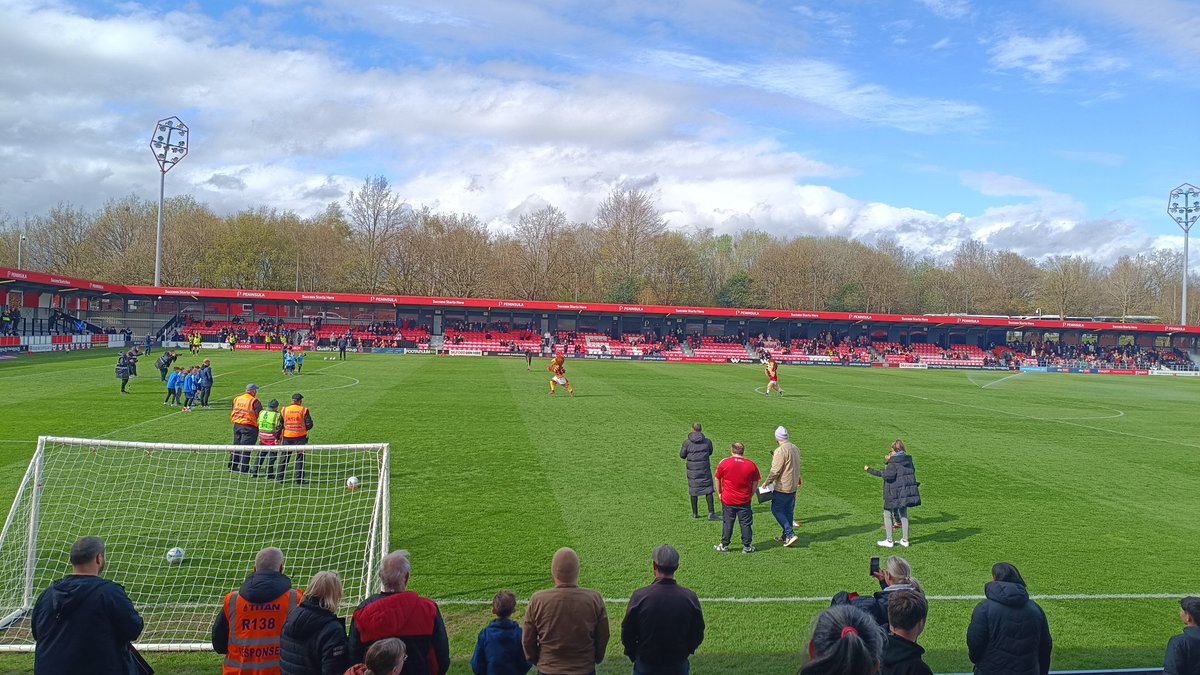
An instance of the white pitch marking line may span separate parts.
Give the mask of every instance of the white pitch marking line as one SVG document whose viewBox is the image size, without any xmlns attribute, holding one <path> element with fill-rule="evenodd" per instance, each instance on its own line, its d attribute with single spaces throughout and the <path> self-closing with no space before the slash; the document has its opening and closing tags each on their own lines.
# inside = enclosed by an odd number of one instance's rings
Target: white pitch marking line
<svg viewBox="0 0 1200 675">
<path fill-rule="evenodd" d="M 1035 600 L 1064 601 L 1146 600 L 1157 600 L 1176 599 L 1190 595 L 1186 593 L 1149 593 L 1145 594 L 1042 594 L 1029 596 Z M 732 597 L 700 598 L 701 603 L 734 604 L 778 604 L 829 603 L 833 595 L 828 596 L 762 597 L 748 597 L 744 598 Z M 440 605 L 491 606 L 492 600 L 445 599 L 435 601 Z M 948 595 L 938 596 L 930 595 L 927 599 L 937 601 L 979 601 L 985 599 L 985 595 Z M 603 602 L 611 604 L 628 604 L 628 598 L 605 598 Z"/>
<path fill-rule="evenodd" d="M 980 386 L 981 389 L 985 389 L 991 386 L 1015 377 L 1021 376 L 1024 373 L 1018 372 Z"/>
</svg>

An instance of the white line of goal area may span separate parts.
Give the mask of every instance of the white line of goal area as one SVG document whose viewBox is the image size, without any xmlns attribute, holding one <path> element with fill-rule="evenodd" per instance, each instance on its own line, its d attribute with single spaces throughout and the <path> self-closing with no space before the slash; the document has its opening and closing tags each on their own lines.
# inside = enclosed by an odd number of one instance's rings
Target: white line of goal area
<svg viewBox="0 0 1200 675">
<path fill-rule="evenodd" d="M 1190 593 L 1147 593 L 1145 594 L 1043 594 L 1029 596 L 1034 600 L 1061 601 L 1151 600 L 1171 600 L 1187 597 Z M 831 596 L 759 597 L 748 597 L 744 598 L 732 597 L 700 598 L 701 603 L 718 604 L 779 604 L 828 603 L 832 600 Z M 926 596 L 929 601 L 979 601 L 986 598 L 982 595 L 950 595 L 934 596 Z M 449 605 L 490 606 L 493 600 L 446 599 L 437 601 L 439 605 Z M 610 604 L 628 604 L 628 598 L 605 598 L 604 602 Z"/>
</svg>

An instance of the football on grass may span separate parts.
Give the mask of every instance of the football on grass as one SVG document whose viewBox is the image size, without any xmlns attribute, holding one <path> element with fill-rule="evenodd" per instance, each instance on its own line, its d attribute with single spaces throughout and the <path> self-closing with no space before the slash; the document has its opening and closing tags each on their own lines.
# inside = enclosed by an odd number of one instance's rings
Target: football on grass
<svg viewBox="0 0 1200 675">
<path fill-rule="evenodd" d="M 355 490 L 359 488 L 360 482 L 356 476 L 352 476 L 346 479 L 346 490 Z"/>
<path fill-rule="evenodd" d="M 183 562 L 185 558 L 185 550 L 179 547 L 173 547 L 167 551 L 166 556 L 168 563 L 173 564 L 178 564 Z"/>
</svg>

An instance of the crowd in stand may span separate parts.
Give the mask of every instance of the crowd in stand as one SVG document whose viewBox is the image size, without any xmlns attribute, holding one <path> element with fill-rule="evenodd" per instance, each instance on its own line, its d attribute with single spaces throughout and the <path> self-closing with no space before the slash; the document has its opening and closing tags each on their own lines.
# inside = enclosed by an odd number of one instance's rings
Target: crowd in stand
<svg viewBox="0 0 1200 675">
<path fill-rule="evenodd" d="M 224 598 L 211 630 L 212 648 L 224 656 L 223 673 L 277 672 L 286 675 L 443 675 L 451 668 L 449 636 L 437 602 L 408 589 L 412 569 L 407 551 L 396 551 L 382 558 L 379 575 L 383 590 L 360 603 L 352 613 L 348 631 L 338 613 L 344 590 L 337 572 L 317 571 L 302 591 L 283 573 L 284 553 L 268 547 L 257 554 L 252 575 Z M 470 665 L 475 674 L 525 673 L 534 668 L 546 675 L 586 675 L 604 660 L 610 636 L 606 604 L 597 591 L 579 586 L 580 558 L 571 548 L 561 548 L 553 555 L 550 571 L 551 587 L 532 594 L 520 625 L 513 617 L 518 599 L 511 590 L 498 591 L 491 604 L 495 618 L 478 632 Z M 70 552 L 71 573 L 42 591 L 33 609 L 31 627 L 36 641 L 34 675 L 75 672 L 134 673 L 141 658 L 132 645 L 145 628 L 141 617 L 121 586 L 100 577 L 107 561 L 103 540 L 92 536 L 77 539 Z M 918 641 L 926 626 L 929 604 L 907 561 L 893 555 L 876 575 L 881 590 L 868 596 L 839 592 L 815 621 L 798 661 L 801 675 L 931 675 Z M 635 675 L 679 675 L 689 673 L 689 659 L 704 642 L 706 627 L 700 598 L 675 580 L 681 559 L 673 546 L 661 545 L 651 552 L 652 581 L 631 594 L 620 627 L 620 642 Z M 1013 564 L 995 563 L 981 602 L 975 607 L 965 631 L 965 649 L 977 675 L 1047 675 L 1054 643 L 1045 613 L 1030 596 L 1025 580 Z M 1164 673 L 1178 675 L 1200 672 L 1200 597 L 1180 599 L 1181 632 L 1167 642 Z"/>
<path fill-rule="evenodd" d="M 1095 344 L 1069 345 L 1049 341 L 1038 343 L 1014 342 L 999 350 L 1005 365 L 1020 365 L 1026 362 L 1031 362 L 1041 366 L 1135 369 L 1174 368 L 1192 369 L 1196 366 L 1188 355 L 1176 349 L 1145 349 L 1134 344 L 1122 345 L 1114 347 L 1101 347 Z"/>
</svg>

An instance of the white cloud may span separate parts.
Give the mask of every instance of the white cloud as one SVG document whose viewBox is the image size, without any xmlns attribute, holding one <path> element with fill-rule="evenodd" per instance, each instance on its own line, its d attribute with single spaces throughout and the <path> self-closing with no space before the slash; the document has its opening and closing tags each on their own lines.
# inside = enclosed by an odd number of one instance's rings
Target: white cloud
<svg viewBox="0 0 1200 675">
<path fill-rule="evenodd" d="M 1058 193 L 1018 177 L 994 172 L 964 172 L 961 177 L 964 185 L 986 196 L 993 197 L 1034 197 L 1041 198 L 1058 197 Z"/>
<path fill-rule="evenodd" d="M 959 101 L 899 95 L 878 84 L 857 82 L 855 76 L 833 63 L 812 59 L 804 59 L 780 63 L 748 64 L 717 61 L 704 56 L 664 50 L 651 50 L 642 55 L 647 66 L 654 69 L 672 69 L 702 81 L 729 87 L 750 87 L 815 105 L 843 116 L 871 124 L 894 127 L 906 131 L 924 133 L 954 129 L 976 130 L 983 125 L 985 113 L 978 105 Z"/>
<path fill-rule="evenodd" d="M 1070 72 L 1078 70 L 1082 71 L 1106 73 L 1122 70 L 1129 66 L 1125 59 L 1111 55 L 1095 53 L 1082 35 L 1069 31 L 1058 31 L 1042 38 L 1019 35 L 1013 35 L 1000 40 L 993 45 L 990 51 L 990 65 L 999 70 L 1010 70 L 1023 71 L 1036 80 L 1046 84 L 1053 84 L 1062 81 Z"/>
<path fill-rule="evenodd" d="M 1128 0 L 1059 0 L 1092 18 L 1106 18 L 1118 29 L 1136 34 L 1142 42 L 1153 48 L 1175 55 L 1181 62 L 1193 65 L 1200 63 L 1200 15 L 1194 2 L 1179 0 L 1139 0 L 1135 3 Z"/>
<path fill-rule="evenodd" d="M 923 5 L 931 12 L 940 17 L 946 19 L 960 19 L 966 17 L 971 11 L 971 5 L 969 0 L 917 0 L 919 4 Z"/>
</svg>

